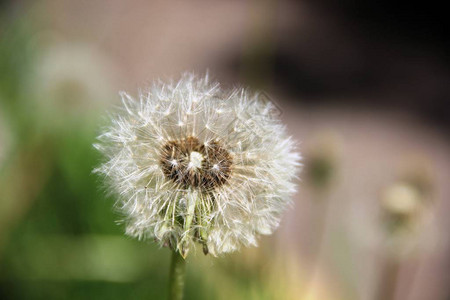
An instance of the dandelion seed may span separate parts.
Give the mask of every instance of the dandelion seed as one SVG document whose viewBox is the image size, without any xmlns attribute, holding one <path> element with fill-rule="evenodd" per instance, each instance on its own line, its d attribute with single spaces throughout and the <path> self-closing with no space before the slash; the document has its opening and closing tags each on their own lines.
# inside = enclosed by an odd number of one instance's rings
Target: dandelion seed
<svg viewBox="0 0 450 300">
<path fill-rule="evenodd" d="M 160 245 L 170 247 L 185 257 L 195 243 L 201 244 L 204 252 L 216 255 L 237 250 L 242 246 L 256 245 L 257 237 L 262 234 L 270 234 L 279 224 L 281 215 L 295 190 L 294 180 L 300 165 L 300 156 L 295 150 L 295 142 L 287 136 L 285 128 L 276 116 L 274 105 L 260 101 L 258 94 L 252 94 L 244 90 L 226 92 L 221 90 L 218 84 L 209 82 L 208 77 L 199 78 L 187 72 L 175 83 L 156 83 L 136 100 L 125 93 L 121 93 L 124 108 L 111 119 L 111 123 L 99 137 L 97 147 L 106 157 L 105 162 L 94 171 L 105 175 L 110 192 L 118 195 L 118 206 L 125 217 L 126 231 L 128 235 L 142 239 L 154 238 Z"/>
</svg>

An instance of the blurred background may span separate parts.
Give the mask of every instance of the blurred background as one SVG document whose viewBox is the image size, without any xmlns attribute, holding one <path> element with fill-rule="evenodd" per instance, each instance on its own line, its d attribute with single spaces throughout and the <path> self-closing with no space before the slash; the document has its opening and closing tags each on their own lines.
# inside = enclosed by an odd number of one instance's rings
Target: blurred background
<svg viewBox="0 0 450 300">
<path fill-rule="evenodd" d="M 186 299 L 434 299 L 450 299 L 450 253 L 448 236 L 450 205 L 450 139 L 447 132 L 450 125 L 448 100 L 450 96 L 447 21 L 446 10 L 433 4 L 408 2 L 307 0 L 191 1 L 74 1 L 64 0 L 4 1 L 0 2 L 0 299 L 166 299 L 170 254 L 167 249 L 160 249 L 151 242 L 139 242 L 124 236 L 112 206 L 114 199 L 104 196 L 99 178 L 91 172 L 101 159 L 92 146 L 107 111 L 120 102 L 118 92 L 123 89 L 134 95 L 155 79 L 177 78 L 182 71 L 207 72 L 227 88 L 242 85 L 267 92 L 276 104 L 290 132 L 300 143 L 304 166 L 296 199 L 273 236 L 260 238 L 260 246 L 219 258 L 206 257 L 199 251 L 188 257 Z"/>
</svg>

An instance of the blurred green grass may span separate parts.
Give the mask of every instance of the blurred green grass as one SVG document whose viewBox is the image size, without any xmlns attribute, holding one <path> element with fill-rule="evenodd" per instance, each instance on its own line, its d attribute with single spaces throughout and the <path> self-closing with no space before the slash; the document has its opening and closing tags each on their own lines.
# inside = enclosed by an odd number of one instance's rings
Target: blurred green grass
<svg viewBox="0 0 450 300">
<path fill-rule="evenodd" d="M 42 49 L 32 42 L 36 32 L 32 17 L 24 16 L 20 18 L 8 17 L 2 18 L 2 37 L 0 45 L 0 108 L 11 139 L 7 148 L 2 149 L 4 158 L 0 167 L 1 206 L 0 211 L 0 299 L 77 299 L 96 298 L 115 299 L 132 298 L 161 299 L 166 297 L 166 290 L 169 261 L 168 252 L 149 243 L 132 240 L 124 236 L 121 227 L 114 221 L 119 218 L 112 208 L 113 200 L 106 197 L 100 186 L 100 181 L 91 171 L 101 159 L 92 146 L 96 135 L 98 120 L 86 120 L 82 112 L 75 117 L 76 122 L 65 122 L 65 111 L 54 111 L 54 115 L 42 114 L 38 106 L 49 104 L 35 99 L 40 97 L 33 88 L 33 79 L 35 63 Z M 195 296 L 190 298 L 202 299 L 198 290 L 191 289 Z M 58 117 L 64 121 L 55 122 Z"/>
<path fill-rule="evenodd" d="M 39 35 L 39 25 L 31 13 L 1 18 L 0 67 L 0 115 L 10 138 L 7 143 L 0 141 L 3 156 L 0 167 L 0 299 L 166 299 L 170 257 L 168 249 L 159 249 L 154 243 L 134 240 L 125 236 L 121 225 L 116 222 L 121 217 L 113 209 L 114 200 L 101 189 L 101 178 L 91 172 L 102 159 L 93 147 L 101 122 L 100 117 L 114 99 L 109 100 L 97 111 L 91 111 L 91 103 L 98 99 L 80 99 L 97 93 L 68 94 L 71 104 L 66 108 L 61 91 L 74 92 L 56 87 L 57 94 L 42 94 L 38 69 L 41 55 L 45 53 L 47 44 L 35 41 Z M 274 299 L 273 294 L 266 293 L 265 283 L 261 275 L 264 264 L 258 266 L 241 264 L 243 258 L 237 255 L 214 259 L 200 255 L 201 250 L 189 257 L 185 299 Z M 92 89 L 82 81 L 77 83 L 81 88 Z M 59 76 L 51 85 L 64 84 Z"/>
</svg>

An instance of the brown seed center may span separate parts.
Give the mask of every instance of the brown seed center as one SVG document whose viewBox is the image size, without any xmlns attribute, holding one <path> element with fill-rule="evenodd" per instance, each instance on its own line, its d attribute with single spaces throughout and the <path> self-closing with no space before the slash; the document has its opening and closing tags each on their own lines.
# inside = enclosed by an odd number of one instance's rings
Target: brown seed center
<svg viewBox="0 0 450 300">
<path fill-rule="evenodd" d="M 179 184 L 184 188 L 192 187 L 199 188 L 206 191 L 216 188 L 227 182 L 231 172 L 232 158 L 228 151 L 222 147 L 218 141 L 214 141 L 210 142 L 206 145 L 200 143 L 196 137 L 187 137 L 189 138 L 167 142 L 162 148 L 160 164 L 163 171 L 166 177 L 174 182 Z"/>
</svg>

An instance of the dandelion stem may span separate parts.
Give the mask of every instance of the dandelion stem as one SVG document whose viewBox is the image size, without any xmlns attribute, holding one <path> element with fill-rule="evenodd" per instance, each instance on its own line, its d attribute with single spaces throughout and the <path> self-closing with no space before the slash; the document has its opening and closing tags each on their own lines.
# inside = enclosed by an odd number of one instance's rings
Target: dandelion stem
<svg viewBox="0 0 450 300">
<path fill-rule="evenodd" d="M 384 265 L 380 273 L 380 277 L 378 285 L 377 294 L 374 299 L 380 299 L 391 300 L 395 299 L 395 295 L 398 282 L 399 272 L 401 266 L 399 262 L 392 258 L 390 257 L 385 259 Z"/>
<path fill-rule="evenodd" d="M 318 206 L 316 210 L 317 214 L 315 217 L 316 225 L 315 239 L 312 243 L 313 247 L 313 254 L 311 258 L 312 264 L 311 274 L 310 275 L 307 286 L 307 290 L 305 294 L 307 299 L 312 298 L 315 291 L 315 287 L 316 281 L 320 275 L 320 271 L 322 264 L 321 258 L 324 254 L 326 243 L 326 238 L 327 230 L 329 219 L 329 212 L 331 204 L 327 196 L 327 189 L 316 191 L 315 197 L 317 198 L 315 202 Z"/>
<path fill-rule="evenodd" d="M 185 275 L 185 259 L 181 256 L 179 252 L 174 250 L 172 252 L 170 272 L 169 283 L 169 300 L 179 300 L 183 299 L 183 294 Z"/>
</svg>

